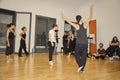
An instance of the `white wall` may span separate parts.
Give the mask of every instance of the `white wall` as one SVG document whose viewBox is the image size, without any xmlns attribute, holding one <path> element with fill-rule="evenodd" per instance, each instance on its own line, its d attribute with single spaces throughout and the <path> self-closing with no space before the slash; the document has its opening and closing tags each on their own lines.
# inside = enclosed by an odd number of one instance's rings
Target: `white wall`
<svg viewBox="0 0 120 80">
<path fill-rule="evenodd" d="M 93 4 L 94 10 L 93 19 L 96 19 L 97 21 L 97 41 L 98 43 L 103 42 L 105 45 L 105 49 L 108 45 L 108 43 L 114 35 L 118 36 L 119 40 L 120 38 L 120 20 L 119 22 L 120 16 L 120 0 L 63 0 L 65 1 L 59 0 L 0 0 L 0 7 L 7 9 L 25 12 L 31 12 L 33 13 L 32 18 L 32 26 L 31 37 L 32 35 L 31 42 L 31 48 L 33 47 L 34 43 L 34 38 L 33 38 L 35 34 L 35 17 L 36 13 L 38 15 L 52 17 L 57 19 L 57 23 L 59 26 L 59 37 L 61 38 L 63 34 L 64 29 L 64 25 L 61 16 L 61 11 L 62 11 L 72 20 L 76 20 L 73 18 L 77 15 L 75 14 L 79 14 L 83 16 L 83 20 L 87 18 L 89 14 L 89 8 L 90 4 Z M 62 46 L 62 40 L 60 40 L 59 49 L 60 51 L 60 47 Z"/>
<path fill-rule="evenodd" d="M 100 42 L 104 43 L 105 48 L 109 47 L 108 46 L 109 41 L 111 41 L 113 36 L 117 36 L 120 40 L 120 19 L 119 21 L 120 17 L 120 0 L 90 0 L 92 1 L 88 0 L 83 1 L 83 4 L 81 4 L 80 8 L 79 6 L 79 11 L 78 11 L 81 15 L 82 13 L 83 19 L 86 19 L 88 17 L 89 13 L 89 5 L 92 4 L 93 4 L 93 19 L 96 19 L 97 21 L 97 43 L 99 44 Z"/>
<path fill-rule="evenodd" d="M 1 6 L 1 0 L 0 1 L 0 8 Z"/>
</svg>

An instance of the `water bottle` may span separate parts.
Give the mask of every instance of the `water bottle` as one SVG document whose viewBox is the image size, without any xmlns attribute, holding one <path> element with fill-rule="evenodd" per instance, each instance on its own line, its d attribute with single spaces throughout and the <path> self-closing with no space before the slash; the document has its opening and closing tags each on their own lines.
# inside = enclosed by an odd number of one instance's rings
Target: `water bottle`
<svg viewBox="0 0 120 80">
<path fill-rule="evenodd" d="M 32 49 L 32 53 L 36 52 L 35 51 L 34 46 Z"/>
</svg>

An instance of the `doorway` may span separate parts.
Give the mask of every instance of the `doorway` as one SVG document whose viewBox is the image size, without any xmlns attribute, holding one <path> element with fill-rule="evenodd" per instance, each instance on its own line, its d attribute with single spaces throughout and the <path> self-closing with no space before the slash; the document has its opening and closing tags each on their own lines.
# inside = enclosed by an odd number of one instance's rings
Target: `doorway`
<svg viewBox="0 0 120 80">
<path fill-rule="evenodd" d="M 12 23 L 16 23 L 16 12 L 14 11 L 4 9 L 0 8 L 0 52 L 3 53 L 5 52 L 6 48 L 6 34 L 7 28 L 7 24 Z"/>
<path fill-rule="evenodd" d="M 40 53 L 46 53 L 48 50 L 48 44 L 47 46 L 48 38 L 48 34 L 49 30 L 53 27 L 51 26 L 56 23 L 56 19 L 47 17 L 43 17 L 43 16 L 36 15 L 36 21 L 35 34 L 35 52 Z"/>
</svg>

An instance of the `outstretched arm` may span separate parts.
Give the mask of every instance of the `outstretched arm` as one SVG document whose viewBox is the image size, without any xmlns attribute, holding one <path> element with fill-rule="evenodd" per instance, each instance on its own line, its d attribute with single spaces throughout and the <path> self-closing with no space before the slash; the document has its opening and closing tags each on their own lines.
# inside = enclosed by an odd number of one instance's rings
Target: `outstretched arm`
<svg viewBox="0 0 120 80">
<path fill-rule="evenodd" d="M 93 13 L 93 6 L 91 4 L 90 9 L 90 13 L 88 18 L 84 23 L 84 27 L 87 28 L 88 28 L 90 20 L 92 19 Z"/>
<path fill-rule="evenodd" d="M 72 22 L 62 13 L 62 16 L 63 20 L 64 20 L 71 25 L 76 29 L 78 29 L 78 25 Z"/>
</svg>

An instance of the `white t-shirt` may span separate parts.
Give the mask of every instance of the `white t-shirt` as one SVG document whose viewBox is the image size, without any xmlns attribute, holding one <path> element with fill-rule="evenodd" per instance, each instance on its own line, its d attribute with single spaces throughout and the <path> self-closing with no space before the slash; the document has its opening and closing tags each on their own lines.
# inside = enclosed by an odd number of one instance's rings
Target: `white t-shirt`
<svg viewBox="0 0 120 80">
<path fill-rule="evenodd" d="M 52 42 L 56 42 L 56 38 L 55 35 L 56 37 L 55 32 L 52 28 L 49 32 L 50 38 L 49 36 L 49 41 Z"/>
</svg>

